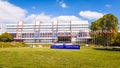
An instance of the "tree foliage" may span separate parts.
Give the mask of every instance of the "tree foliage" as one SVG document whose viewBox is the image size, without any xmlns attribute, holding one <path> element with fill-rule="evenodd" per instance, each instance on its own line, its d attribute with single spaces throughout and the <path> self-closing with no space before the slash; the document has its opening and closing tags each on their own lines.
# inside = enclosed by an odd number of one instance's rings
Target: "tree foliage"
<svg viewBox="0 0 120 68">
<path fill-rule="evenodd" d="M 95 44 L 105 45 L 109 45 L 113 43 L 114 43 L 118 30 L 118 21 L 117 17 L 112 14 L 107 14 L 105 15 L 101 18 L 97 20 L 96 21 L 91 23 L 90 30 L 91 28 L 92 33 L 95 33 L 91 35 L 93 39 Z M 108 31 L 110 32 L 112 33 L 108 33 Z M 105 31 L 107 32 L 104 32 Z"/>
<path fill-rule="evenodd" d="M 117 17 L 116 17 L 112 14 L 107 14 L 103 16 L 103 17 L 99 19 L 94 22 L 93 21 L 90 27 L 90 28 L 92 31 L 101 30 L 115 30 L 117 33 L 118 29 L 118 21 Z"/>
<path fill-rule="evenodd" d="M 13 41 L 13 37 L 8 33 L 6 32 L 0 35 L 0 41 L 5 42 L 9 42 Z"/>
<path fill-rule="evenodd" d="M 113 44 L 115 46 L 120 46 L 120 33 L 117 33 L 117 36 Z"/>
</svg>

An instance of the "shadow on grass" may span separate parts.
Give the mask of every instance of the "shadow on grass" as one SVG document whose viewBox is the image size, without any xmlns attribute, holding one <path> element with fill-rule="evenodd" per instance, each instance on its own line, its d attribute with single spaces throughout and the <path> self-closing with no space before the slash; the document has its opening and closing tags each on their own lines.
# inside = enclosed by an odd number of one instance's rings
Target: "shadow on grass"
<svg viewBox="0 0 120 68">
<path fill-rule="evenodd" d="M 98 48 L 93 48 L 93 49 L 97 50 L 101 50 L 114 51 L 120 51 L 120 47 L 102 47 Z"/>
</svg>

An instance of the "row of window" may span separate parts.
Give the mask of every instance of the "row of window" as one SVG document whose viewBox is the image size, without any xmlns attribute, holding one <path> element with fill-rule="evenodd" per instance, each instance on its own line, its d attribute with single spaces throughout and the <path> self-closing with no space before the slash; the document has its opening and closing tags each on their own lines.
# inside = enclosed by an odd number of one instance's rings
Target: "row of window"
<svg viewBox="0 0 120 68">
<path fill-rule="evenodd" d="M 52 40 L 47 39 L 41 40 L 42 39 L 37 40 L 28 39 L 24 40 L 24 42 L 29 43 L 52 43 Z"/>
<path fill-rule="evenodd" d="M 39 33 L 24 33 L 20 34 L 22 33 L 17 34 L 15 33 L 11 33 L 11 35 L 15 38 L 16 38 L 16 34 L 17 35 L 23 38 L 34 38 L 47 37 L 52 37 L 56 35 L 55 34 L 57 35 L 56 36 L 70 36 L 72 34 L 69 32 L 63 32 L 59 33 L 61 32 L 58 33 L 54 33 L 54 35 L 51 31 L 51 33 L 41 33 L 37 32 Z M 82 33 L 74 32 L 73 31 L 72 36 L 84 37 L 89 36 L 89 33 L 85 32 Z"/>
</svg>

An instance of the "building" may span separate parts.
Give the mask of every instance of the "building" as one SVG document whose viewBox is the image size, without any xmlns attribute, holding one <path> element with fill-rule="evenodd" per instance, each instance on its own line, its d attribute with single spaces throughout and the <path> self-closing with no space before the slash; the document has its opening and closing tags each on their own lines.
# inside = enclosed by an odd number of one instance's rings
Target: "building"
<svg viewBox="0 0 120 68">
<path fill-rule="evenodd" d="M 53 43 L 58 42 L 56 43 L 61 43 L 66 42 L 64 43 L 75 42 L 84 42 L 88 40 L 89 38 L 90 40 L 89 29 L 89 25 L 88 21 L 75 21 L 63 22 L 65 23 L 57 21 L 46 23 L 42 23 L 44 22 L 37 21 L 33 24 L 25 24 L 25 22 L 21 21 L 16 24 L 7 24 L 6 27 L 6 31 L 11 34 L 14 38 L 15 41 L 22 41 L 28 43 Z"/>
</svg>

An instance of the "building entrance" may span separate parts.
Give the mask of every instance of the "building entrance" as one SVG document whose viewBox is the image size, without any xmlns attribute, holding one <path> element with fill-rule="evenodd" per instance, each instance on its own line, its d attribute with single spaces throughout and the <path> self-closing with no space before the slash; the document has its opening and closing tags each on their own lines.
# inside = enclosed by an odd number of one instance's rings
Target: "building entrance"
<svg viewBox="0 0 120 68">
<path fill-rule="evenodd" d="M 71 36 L 58 36 L 58 39 L 57 43 L 71 43 Z"/>
</svg>

